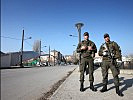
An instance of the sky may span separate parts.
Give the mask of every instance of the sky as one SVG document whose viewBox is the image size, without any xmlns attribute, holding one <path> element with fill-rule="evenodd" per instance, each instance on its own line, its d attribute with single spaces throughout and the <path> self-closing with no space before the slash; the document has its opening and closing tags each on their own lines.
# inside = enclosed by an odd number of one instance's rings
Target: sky
<svg viewBox="0 0 133 100">
<path fill-rule="evenodd" d="M 88 31 L 90 35 L 89 39 L 93 41 L 96 45 L 99 51 L 100 45 L 105 42 L 103 36 L 106 32 L 110 35 L 111 41 L 117 42 L 120 46 L 122 51 L 122 55 L 126 55 L 133 54 L 133 44 L 132 46 L 133 40 L 133 0 L 1 0 L 1 51 L 6 53 L 7 52 L 16 52 L 20 51 L 21 47 L 22 31 L 24 29 L 25 34 L 24 38 L 27 39 L 24 42 L 24 51 L 31 51 L 33 47 L 34 41 L 41 40 L 42 51 L 48 53 L 48 46 L 52 50 L 54 49 L 61 52 L 64 55 L 71 55 L 76 48 L 78 44 L 78 37 L 72 37 L 68 35 L 78 36 L 78 32 L 75 24 L 80 22 L 85 25 L 81 28 L 81 36 L 82 36 L 81 40 L 83 40 L 83 33 Z M 28 37 L 32 37 L 32 39 L 28 39 Z"/>
</svg>

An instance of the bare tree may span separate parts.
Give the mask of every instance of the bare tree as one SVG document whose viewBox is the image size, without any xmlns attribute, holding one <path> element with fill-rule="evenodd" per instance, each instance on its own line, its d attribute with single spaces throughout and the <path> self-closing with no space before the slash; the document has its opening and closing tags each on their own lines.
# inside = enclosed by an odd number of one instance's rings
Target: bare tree
<svg viewBox="0 0 133 100">
<path fill-rule="evenodd" d="M 40 40 L 35 40 L 34 43 L 33 47 L 33 51 L 38 52 L 40 52 Z"/>
</svg>

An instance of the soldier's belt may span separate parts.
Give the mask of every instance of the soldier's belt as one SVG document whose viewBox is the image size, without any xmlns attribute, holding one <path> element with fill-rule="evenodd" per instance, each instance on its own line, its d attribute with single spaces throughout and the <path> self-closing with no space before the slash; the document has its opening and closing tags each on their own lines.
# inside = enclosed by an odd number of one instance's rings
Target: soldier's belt
<svg viewBox="0 0 133 100">
<path fill-rule="evenodd" d="M 111 58 L 107 57 L 103 57 L 103 60 L 111 60 Z"/>
<path fill-rule="evenodd" d="M 93 58 L 90 56 L 81 56 L 81 58 Z"/>
</svg>

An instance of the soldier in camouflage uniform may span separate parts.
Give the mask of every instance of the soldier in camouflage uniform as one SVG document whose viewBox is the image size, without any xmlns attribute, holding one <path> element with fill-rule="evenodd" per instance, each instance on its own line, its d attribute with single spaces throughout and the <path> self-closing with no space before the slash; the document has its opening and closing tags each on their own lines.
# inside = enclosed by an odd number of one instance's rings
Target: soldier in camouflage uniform
<svg viewBox="0 0 133 100">
<path fill-rule="evenodd" d="M 84 72 L 87 71 L 89 72 L 90 89 L 93 91 L 97 91 L 94 87 L 93 85 L 94 79 L 93 73 L 94 69 L 93 59 L 95 56 L 96 51 L 97 53 L 97 49 L 95 43 L 90 40 L 89 39 L 89 34 L 90 33 L 86 32 L 84 34 L 84 40 L 80 43 L 78 45 L 77 49 L 77 53 L 80 53 L 81 55 L 81 59 L 79 67 L 80 71 L 80 84 L 81 82 L 80 87 L 80 91 L 83 92 L 84 90 L 84 84 L 83 86 L 84 80 Z"/>
<path fill-rule="evenodd" d="M 102 56 L 103 58 L 102 67 L 101 65 L 102 70 L 103 82 L 103 88 L 99 91 L 103 92 L 107 91 L 108 75 L 108 69 L 110 68 L 112 72 L 114 78 L 114 82 L 116 90 L 116 92 L 119 96 L 123 96 L 124 95 L 120 92 L 119 87 L 119 76 L 118 78 L 119 73 L 119 69 L 117 65 L 118 61 L 120 64 L 122 61 L 121 51 L 120 48 L 116 42 L 112 41 L 110 41 L 110 39 L 109 34 L 105 33 L 107 34 L 104 34 L 105 43 L 102 44 L 99 51 L 99 56 Z"/>
</svg>

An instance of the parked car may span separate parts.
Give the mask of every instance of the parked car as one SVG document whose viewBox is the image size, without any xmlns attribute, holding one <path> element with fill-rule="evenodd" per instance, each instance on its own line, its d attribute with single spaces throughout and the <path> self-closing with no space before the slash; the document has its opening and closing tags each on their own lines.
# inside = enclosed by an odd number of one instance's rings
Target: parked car
<svg viewBox="0 0 133 100">
<path fill-rule="evenodd" d="M 36 66 L 43 66 L 42 63 L 37 62 Z"/>
<path fill-rule="evenodd" d="M 95 58 L 94 61 L 94 65 L 98 67 L 101 66 L 102 61 L 103 60 L 99 58 Z"/>
<path fill-rule="evenodd" d="M 66 65 L 65 62 L 61 62 L 60 65 L 64 65 L 62 66 Z"/>
<path fill-rule="evenodd" d="M 48 62 L 45 62 L 41 64 L 45 65 L 43 66 L 48 66 Z"/>
</svg>

